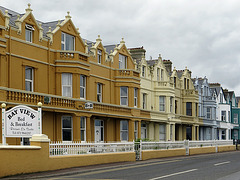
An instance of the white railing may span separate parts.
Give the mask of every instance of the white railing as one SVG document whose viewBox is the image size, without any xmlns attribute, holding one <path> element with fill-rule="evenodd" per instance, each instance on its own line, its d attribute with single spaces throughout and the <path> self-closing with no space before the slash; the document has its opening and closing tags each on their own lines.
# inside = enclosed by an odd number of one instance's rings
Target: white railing
<svg viewBox="0 0 240 180">
<path fill-rule="evenodd" d="M 126 152 L 134 152 L 134 142 L 127 142 L 107 143 L 91 143 L 71 142 L 51 142 L 49 145 L 49 150 L 50 156 L 54 156 L 71 155 L 81 155 L 88 154 L 107 153 Z"/>
<path fill-rule="evenodd" d="M 206 140 L 202 141 L 189 141 L 189 147 L 199 147 L 212 146 L 227 145 L 233 145 L 233 140 Z"/>
<path fill-rule="evenodd" d="M 144 150 L 153 150 L 168 149 L 182 148 L 186 147 L 184 145 L 184 141 L 174 141 L 176 142 L 168 141 L 161 141 L 163 142 L 159 141 L 161 142 L 141 142 L 141 149 Z"/>
</svg>

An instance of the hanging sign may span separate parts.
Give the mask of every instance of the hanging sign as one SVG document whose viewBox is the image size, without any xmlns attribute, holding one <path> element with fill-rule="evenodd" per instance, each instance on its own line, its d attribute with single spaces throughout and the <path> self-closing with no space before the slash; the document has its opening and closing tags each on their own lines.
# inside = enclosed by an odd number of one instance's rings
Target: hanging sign
<svg viewBox="0 0 240 180">
<path fill-rule="evenodd" d="M 5 111 L 5 137 L 26 137 L 30 138 L 33 134 L 41 134 L 41 110 L 39 111 L 40 110 L 37 111 L 29 107 L 23 105 L 19 105 L 19 106 L 14 107 L 7 111 Z"/>
</svg>

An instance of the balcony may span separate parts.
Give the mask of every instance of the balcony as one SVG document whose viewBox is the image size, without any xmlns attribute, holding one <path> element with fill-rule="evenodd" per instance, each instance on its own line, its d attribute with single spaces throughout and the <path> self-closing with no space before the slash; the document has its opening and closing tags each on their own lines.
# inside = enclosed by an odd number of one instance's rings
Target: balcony
<svg viewBox="0 0 240 180">
<path fill-rule="evenodd" d="M 38 102 L 42 102 L 44 105 L 45 106 L 55 107 L 68 108 L 75 108 L 75 100 L 68 99 L 55 96 L 50 96 L 36 93 L 30 92 L 26 92 L 18 90 L 14 91 L 15 90 L 8 90 L 6 91 L 7 95 L 7 102 L 11 102 L 15 103 L 24 104 L 36 105 Z"/>
<path fill-rule="evenodd" d="M 118 69 L 116 70 L 115 71 L 115 78 L 131 77 L 140 78 L 140 76 L 139 72 L 135 71 L 136 70 L 124 69 Z"/>
<path fill-rule="evenodd" d="M 57 51 L 56 54 L 56 60 L 70 60 L 77 61 L 81 60 L 79 61 L 83 61 L 87 62 L 88 59 L 86 55 L 83 55 L 85 54 L 77 51 Z"/>
<path fill-rule="evenodd" d="M 169 82 L 170 81 L 158 81 L 156 82 L 155 83 L 155 87 L 162 87 L 160 88 L 168 87 L 173 88 L 174 86 L 174 84 Z"/>
</svg>

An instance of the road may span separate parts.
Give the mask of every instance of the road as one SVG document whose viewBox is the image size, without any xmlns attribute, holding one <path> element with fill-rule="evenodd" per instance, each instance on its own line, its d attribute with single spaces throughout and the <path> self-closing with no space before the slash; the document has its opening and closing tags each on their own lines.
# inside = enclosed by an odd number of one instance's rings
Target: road
<svg viewBox="0 0 240 180">
<path fill-rule="evenodd" d="M 66 176 L 66 169 L 65 172 L 65 176 L 61 171 L 55 172 L 54 176 L 50 177 L 51 175 L 34 177 L 32 173 L 31 179 L 37 178 L 38 179 L 61 180 L 82 179 L 86 180 L 99 179 L 124 179 L 135 180 L 133 179 L 142 180 L 157 180 L 159 179 L 176 180 L 240 180 L 240 151 L 236 151 L 232 152 L 220 153 L 201 155 L 181 157 L 174 158 L 156 159 L 145 161 L 139 161 L 130 163 L 126 163 L 103 165 L 88 167 L 77 168 Z M 26 175 L 24 179 L 28 179 Z M 21 178 L 20 176 L 17 178 Z"/>
</svg>

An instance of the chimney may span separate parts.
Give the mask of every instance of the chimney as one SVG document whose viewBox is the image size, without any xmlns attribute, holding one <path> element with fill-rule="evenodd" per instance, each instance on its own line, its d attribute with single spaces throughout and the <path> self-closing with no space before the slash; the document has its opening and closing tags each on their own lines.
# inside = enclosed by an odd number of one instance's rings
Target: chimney
<svg viewBox="0 0 240 180">
<path fill-rule="evenodd" d="M 172 62 L 169 60 L 163 60 L 163 64 L 164 64 L 167 71 L 167 72 L 171 72 L 172 70 Z"/>
<path fill-rule="evenodd" d="M 130 52 L 133 59 L 143 60 L 141 59 L 144 58 L 145 60 L 145 55 L 146 51 L 143 47 L 142 45 L 142 47 L 132 48 L 128 49 Z"/>
</svg>

